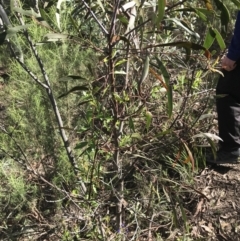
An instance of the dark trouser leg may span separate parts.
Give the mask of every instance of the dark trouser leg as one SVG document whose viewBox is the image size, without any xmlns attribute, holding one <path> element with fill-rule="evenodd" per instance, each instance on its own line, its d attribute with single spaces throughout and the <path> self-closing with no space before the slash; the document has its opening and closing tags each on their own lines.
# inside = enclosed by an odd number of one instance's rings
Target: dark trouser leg
<svg viewBox="0 0 240 241">
<path fill-rule="evenodd" d="M 230 72 L 224 71 L 224 77 L 220 77 L 216 90 L 216 95 L 227 95 L 223 97 L 217 97 L 217 112 L 218 116 L 219 134 L 220 138 L 224 141 L 220 143 L 221 147 L 226 150 L 236 148 L 240 148 L 240 64 L 234 70 Z"/>
</svg>

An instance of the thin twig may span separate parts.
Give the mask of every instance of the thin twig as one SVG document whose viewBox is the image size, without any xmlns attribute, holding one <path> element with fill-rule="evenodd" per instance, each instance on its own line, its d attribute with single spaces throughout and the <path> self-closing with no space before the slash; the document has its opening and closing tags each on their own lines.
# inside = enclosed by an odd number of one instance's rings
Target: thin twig
<svg viewBox="0 0 240 241">
<path fill-rule="evenodd" d="M 112 17 L 109 33 L 109 42 L 111 41 L 111 37 L 115 34 L 114 31 L 115 33 L 114 29 L 115 30 L 116 19 L 117 13 L 119 6 L 121 0 L 117 0 L 115 6 L 114 12 Z"/>
<path fill-rule="evenodd" d="M 107 34 L 108 36 L 108 32 L 105 28 L 100 22 L 94 13 L 91 9 L 89 5 L 83 0 L 81 0 L 92 16 L 100 27 L 106 36 Z"/>
</svg>

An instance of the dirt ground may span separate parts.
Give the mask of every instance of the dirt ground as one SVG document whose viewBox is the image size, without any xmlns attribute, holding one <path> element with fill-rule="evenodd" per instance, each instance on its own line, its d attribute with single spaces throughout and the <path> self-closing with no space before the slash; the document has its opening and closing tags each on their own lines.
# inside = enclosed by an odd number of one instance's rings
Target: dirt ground
<svg viewBox="0 0 240 241">
<path fill-rule="evenodd" d="M 192 236 L 197 238 L 193 240 L 200 240 L 213 241 L 217 240 L 222 241 L 240 241 L 240 164 L 236 164 L 234 165 L 223 165 L 213 166 L 205 169 L 195 178 L 197 190 L 202 193 L 197 200 L 194 206 L 191 221 L 191 226 L 193 227 Z"/>
</svg>

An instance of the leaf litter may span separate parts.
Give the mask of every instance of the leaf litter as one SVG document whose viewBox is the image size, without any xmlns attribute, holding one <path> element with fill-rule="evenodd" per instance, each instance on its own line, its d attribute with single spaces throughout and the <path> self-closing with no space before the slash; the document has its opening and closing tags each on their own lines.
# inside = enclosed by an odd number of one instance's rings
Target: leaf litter
<svg viewBox="0 0 240 241">
<path fill-rule="evenodd" d="M 240 164 L 234 165 L 224 165 L 205 168 L 195 179 L 196 188 L 204 194 L 207 198 L 195 196 L 195 205 L 189 217 L 191 229 L 191 237 L 199 240 L 220 241 L 226 240 L 231 241 L 240 241 L 240 197 L 239 193 L 240 189 Z"/>
</svg>

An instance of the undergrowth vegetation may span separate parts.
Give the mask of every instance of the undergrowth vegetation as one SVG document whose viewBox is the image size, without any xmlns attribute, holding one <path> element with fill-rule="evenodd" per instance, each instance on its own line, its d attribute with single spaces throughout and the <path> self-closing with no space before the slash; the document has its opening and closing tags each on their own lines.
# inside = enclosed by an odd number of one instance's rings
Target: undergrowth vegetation
<svg viewBox="0 0 240 241">
<path fill-rule="evenodd" d="M 7 240 L 201 240 L 201 233 L 193 232 L 189 219 L 194 208 L 193 196 L 202 196 L 194 184 L 194 177 L 205 164 L 205 145 L 210 145 L 215 152 L 214 142 L 218 139 L 217 135 L 214 109 L 215 95 L 214 89 L 219 72 L 219 60 L 226 47 L 224 39 L 228 41 L 231 34 L 231 17 L 235 14 L 234 7 L 240 5 L 237 0 L 227 4 L 219 0 L 209 1 L 126 1 L 91 1 L 69 2 L 39 3 L 39 13 L 29 10 L 28 4 L 12 8 L 11 20 L 15 28 L 7 27 L 5 32 L 17 34 L 23 52 L 24 62 L 14 51 L 11 35 L 1 47 L 0 61 L 4 71 L 1 87 L 0 152 L 1 156 L 0 169 L 0 240 Z"/>
</svg>

